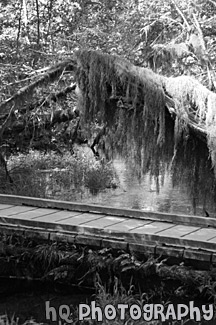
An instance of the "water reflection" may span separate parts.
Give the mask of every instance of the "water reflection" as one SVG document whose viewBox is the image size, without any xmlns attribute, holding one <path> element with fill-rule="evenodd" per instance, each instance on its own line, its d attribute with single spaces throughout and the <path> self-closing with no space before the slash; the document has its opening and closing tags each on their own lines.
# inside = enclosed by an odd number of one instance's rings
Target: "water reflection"
<svg viewBox="0 0 216 325">
<path fill-rule="evenodd" d="M 215 214 L 215 206 L 214 202 L 204 202 L 207 198 L 200 199 L 195 201 L 195 205 L 193 199 L 190 195 L 190 191 L 187 184 L 184 184 L 183 179 L 179 185 L 173 183 L 173 175 L 167 171 L 164 176 L 160 176 L 157 180 L 148 173 L 140 178 L 137 178 L 136 172 L 122 159 L 115 159 L 113 163 L 119 182 L 119 188 L 114 190 L 110 190 L 100 193 L 96 196 L 91 196 L 80 199 L 83 202 L 104 205 L 112 207 L 138 209 L 140 210 L 184 214 L 205 216 L 205 208 L 213 218 Z"/>
<path fill-rule="evenodd" d="M 82 201 L 88 203 L 95 203 L 110 206 L 155 211 L 205 216 L 207 213 L 213 218 L 216 214 L 216 181 L 210 157 L 210 153 L 207 147 L 205 138 L 198 137 L 197 134 L 183 126 L 178 126 L 170 116 L 170 114 L 166 114 L 165 125 L 165 141 L 160 145 L 157 141 L 158 132 L 153 133 L 153 128 L 149 128 L 144 133 L 141 117 L 137 116 L 137 128 L 135 133 L 131 132 L 131 116 L 123 114 L 124 124 L 122 125 L 127 126 L 127 132 L 115 132 L 116 125 L 114 125 L 114 137 L 107 133 L 104 142 L 104 146 L 101 145 L 101 150 L 105 152 L 108 157 L 112 157 L 113 153 L 126 159 L 115 159 L 113 163 L 118 177 L 120 181 L 120 186 L 117 190 L 112 190 L 101 193 L 94 197 L 82 198 Z"/>
<path fill-rule="evenodd" d="M 130 160 L 119 156 L 113 160 L 113 165 L 118 179 L 119 185 L 116 189 L 113 188 L 107 189 L 94 195 L 84 186 L 78 186 L 73 184 L 69 184 L 69 188 L 58 188 L 56 182 L 52 188 L 47 190 L 48 197 L 60 200 L 79 201 L 79 202 L 103 205 L 113 207 L 139 209 L 140 210 L 182 214 L 206 216 L 208 214 L 212 217 L 216 217 L 216 182 L 214 173 L 209 156 L 209 151 L 204 141 L 192 135 L 186 141 L 182 136 L 182 140 L 178 142 L 178 147 L 172 146 L 167 149 L 166 160 L 163 159 L 164 155 L 157 157 L 157 168 L 151 168 L 151 158 L 149 161 L 147 170 L 142 166 L 145 166 L 143 156 L 137 162 L 134 152 Z M 81 154 L 92 155 L 91 149 L 83 146 Z M 52 175 L 52 172 L 46 176 L 50 179 Z M 66 174 L 65 179 L 69 179 Z"/>
</svg>

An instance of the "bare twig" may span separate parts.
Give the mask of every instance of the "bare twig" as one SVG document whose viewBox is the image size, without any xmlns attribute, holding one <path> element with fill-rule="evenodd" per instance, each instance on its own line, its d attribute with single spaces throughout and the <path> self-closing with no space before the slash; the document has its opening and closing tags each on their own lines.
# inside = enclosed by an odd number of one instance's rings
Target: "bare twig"
<svg viewBox="0 0 216 325">
<path fill-rule="evenodd" d="M 193 12 L 193 17 L 196 27 L 200 40 L 201 45 L 204 51 L 206 51 L 206 48 L 204 38 L 203 33 L 201 29 L 200 25 L 197 19 L 195 14 Z"/>
<path fill-rule="evenodd" d="M 18 21 L 18 27 L 17 38 L 16 43 L 17 47 L 17 51 L 18 51 L 19 45 L 19 40 L 21 32 L 21 20 L 22 16 L 21 18 L 22 8 L 22 1 L 20 4 L 20 13 Z"/>
<path fill-rule="evenodd" d="M 39 46 L 40 42 L 40 20 L 39 9 L 39 5 L 38 0 L 36 0 L 36 4 L 37 16 L 37 43 Z"/>
<path fill-rule="evenodd" d="M 202 30 L 198 21 L 195 15 L 196 14 L 193 14 L 193 18 L 196 26 L 200 41 L 200 44 L 202 48 L 203 52 L 202 54 L 203 58 L 202 58 L 203 60 L 206 64 L 207 73 L 209 81 L 209 87 L 212 88 L 212 86 L 215 87 L 215 75 L 214 70 L 208 56 L 205 44 L 205 42 Z"/>
<path fill-rule="evenodd" d="M 75 70 L 74 69 L 74 64 L 73 60 L 67 60 L 51 68 L 37 80 L 29 85 L 22 88 L 15 94 L 3 102 L 0 106 L 0 111 L 4 109 L 7 105 L 19 98 L 20 99 L 21 99 L 30 92 L 36 87 L 40 85 L 56 79 L 59 77 L 64 69 L 68 69 L 71 71 Z"/>
<path fill-rule="evenodd" d="M 178 6 L 175 0 L 171 0 L 171 1 L 174 5 L 176 9 L 176 10 L 180 16 L 181 16 L 185 23 L 187 27 L 188 31 L 190 31 L 191 27 L 187 20 L 185 16 Z"/>
<path fill-rule="evenodd" d="M 47 35 L 48 37 L 50 30 L 51 26 L 52 14 L 53 0 L 50 0 L 49 6 L 48 9 L 48 22 Z"/>
<path fill-rule="evenodd" d="M 216 8 L 216 3 L 214 1 L 210 0 L 207 0 L 214 5 Z"/>
<path fill-rule="evenodd" d="M 25 28 L 26 36 L 26 40 L 29 45 L 30 43 L 29 37 L 28 26 L 28 22 L 27 7 L 26 0 L 23 0 L 23 20 Z"/>
</svg>

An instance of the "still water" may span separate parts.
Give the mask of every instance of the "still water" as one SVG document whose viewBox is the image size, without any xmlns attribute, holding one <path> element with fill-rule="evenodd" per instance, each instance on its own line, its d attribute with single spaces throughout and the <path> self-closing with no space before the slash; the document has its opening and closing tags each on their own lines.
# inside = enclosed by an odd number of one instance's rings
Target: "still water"
<svg viewBox="0 0 216 325">
<path fill-rule="evenodd" d="M 188 192 L 188 188 L 183 184 L 173 187 L 171 175 L 168 172 L 163 179 L 159 177 L 159 184 L 149 174 L 145 175 L 139 180 L 137 176 L 131 169 L 124 160 L 116 159 L 113 163 L 119 182 L 118 188 L 101 192 L 96 195 L 83 196 L 79 198 L 79 202 L 111 206 L 109 207 L 128 208 L 150 211 L 154 211 L 181 214 L 205 216 L 205 208 L 212 217 L 216 216 L 214 203 L 210 202 L 208 204 L 204 203 L 204 199 L 191 198 Z"/>
<path fill-rule="evenodd" d="M 4 297 L 0 297 L 0 325 L 7 325 L 11 324 L 13 325 L 24 324 L 26 323 L 34 325 L 33 320 L 38 324 L 47 324 L 60 325 L 64 323 L 58 320 L 60 320 L 58 312 L 61 305 L 67 305 L 70 311 L 72 312 L 77 309 L 77 306 L 81 303 L 87 304 L 89 300 L 88 296 L 84 294 L 77 294 L 49 293 L 33 291 L 31 292 L 19 293 L 15 293 L 12 295 Z M 51 314 L 47 317 L 48 312 L 46 312 L 46 304 L 48 304 L 51 308 L 55 308 L 57 320 L 52 319 L 55 315 Z"/>
</svg>

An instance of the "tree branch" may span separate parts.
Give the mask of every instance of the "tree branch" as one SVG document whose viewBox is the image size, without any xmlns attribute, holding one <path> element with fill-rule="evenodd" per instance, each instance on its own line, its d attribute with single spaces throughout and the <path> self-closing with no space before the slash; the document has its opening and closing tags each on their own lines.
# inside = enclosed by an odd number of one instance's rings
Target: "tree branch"
<svg viewBox="0 0 216 325">
<path fill-rule="evenodd" d="M 190 31 L 191 27 L 186 18 L 185 17 L 185 16 L 176 3 L 176 2 L 175 0 L 171 0 L 174 5 L 176 9 L 176 10 L 180 16 L 181 16 L 187 27 L 188 31 Z"/>
<path fill-rule="evenodd" d="M 37 16 L 37 43 L 39 46 L 40 42 L 40 22 L 39 9 L 39 5 L 38 0 L 36 0 L 36 4 Z"/>
<path fill-rule="evenodd" d="M 9 104 L 14 103 L 14 105 L 13 110 L 9 112 L 12 113 L 16 108 L 20 101 L 24 100 L 26 96 L 27 96 L 32 93 L 33 90 L 37 87 L 43 84 L 47 83 L 56 79 L 61 75 L 62 71 L 74 71 L 75 65 L 75 63 L 72 58 L 63 62 L 52 67 L 44 74 L 37 80 L 29 85 L 21 88 L 19 91 L 9 98 L 1 103 L 0 106 L 0 113 L 5 112 L 3 111 L 8 109 L 7 108 Z M 4 124 L 6 125 L 0 127 L 0 138 L 2 137 L 4 130 L 8 123 Z"/>
</svg>

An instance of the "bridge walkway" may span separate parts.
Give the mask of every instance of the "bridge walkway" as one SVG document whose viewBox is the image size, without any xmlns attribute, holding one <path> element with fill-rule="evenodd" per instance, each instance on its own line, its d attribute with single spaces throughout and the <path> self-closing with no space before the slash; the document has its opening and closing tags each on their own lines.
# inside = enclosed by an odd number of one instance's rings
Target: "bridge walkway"
<svg viewBox="0 0 216 325">
<path fill-rule="evenodd" d="M 212 264 L 216 264 L 216 218 L 208 218 L 204 217 L 180 215 L 125 209 L 119 209 L 95 205 L 90 205 L 34 198 L 22 197 L 10 195 L 0 195 L 0 232 L 12 232 L 23 233 L 27 236 L 36 235 L 51 240 L 66 240 L 74 243 L 92 246 L 103 247 L 111 247 L 133 252 L 150 253 L 157 255 L 171 256 L 177 258 L 194 260 L 208 262 Z"/>
</svg>

